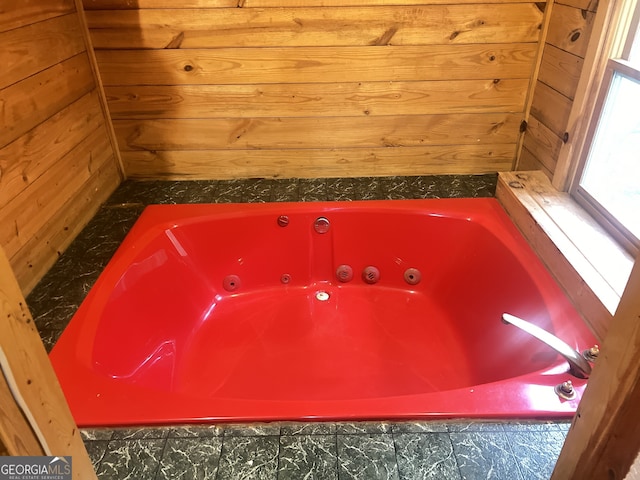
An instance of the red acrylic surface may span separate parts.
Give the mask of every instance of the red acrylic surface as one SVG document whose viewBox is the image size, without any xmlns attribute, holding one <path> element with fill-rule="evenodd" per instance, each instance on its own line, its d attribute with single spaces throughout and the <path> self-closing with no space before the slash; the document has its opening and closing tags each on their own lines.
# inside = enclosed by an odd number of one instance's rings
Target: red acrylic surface
<svg viewBox="0 0 640 480">
<path fill-rule="evenodd" d="M 308 419 L 389 419 L 439 417 L 518 417 L 569 416 L 574 413 L 586 382 L 570 376 L 565 359 L 517 328 L 500 322 L 504 311 L 536 323 L 581 351 L 596 343 L 575 310 L 494 198 L 390 201 L 150 206 L 144 211 L 49 355 L 77 423 L 82 426 Z M 571 379 L 579 393 L 577 400 L 560 400 L 552 387 Z M 379 281 L 370 285 L 361 274 L 369 265 L 379 270 Z M 331 222 L 327 233 L 315 232 L 314 221 L 322 215 Z M 352 280 L 344 282 L 344 265 L 353 268 Z M 328 300 L 318 300 L 318 291 L 328 294 Z"/>
</svg>

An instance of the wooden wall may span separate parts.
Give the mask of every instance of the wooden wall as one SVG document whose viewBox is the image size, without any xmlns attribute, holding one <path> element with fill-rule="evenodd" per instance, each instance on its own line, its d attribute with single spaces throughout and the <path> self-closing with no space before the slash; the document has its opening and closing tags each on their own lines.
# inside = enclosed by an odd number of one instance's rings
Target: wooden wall
<svg viewBox="0 0 640 480">
<path fill-rule="evenodd" d="M 0 9 L 0 179 L 0 244 L 7 254 L 23 292 L 28 293 L 94 213 L 100 204 L 121 181 L 116 153 L 109 133 L 109 123 L 101 104 L 97 78 L 90 62 L 92 51 L 88 50 L 86 28 L 73 0 L 3 0 Z"/>
<path fill-rule="evenodd" d="M 519 170 L 542 170 L 552 179 L 561 149 L 569 139 L 569 122 L 571 110 L 580 78 L 596 12 L 598 0 L 556 0 L 552 12 L 540 69 L 532 103 L 531 114 L 517 168 Z"/>
<path fill-rule="evenodd" d="M 491 172 L 513 169 L 531 76 L 536 62 L 545 3 L 517 0 L 428 0 L 191 0 L 180 2 L 164 0 L 83 0 L 88 23 L 127 175 L 132 177 L 161 178 L 309 177 Z"/>
</svg>

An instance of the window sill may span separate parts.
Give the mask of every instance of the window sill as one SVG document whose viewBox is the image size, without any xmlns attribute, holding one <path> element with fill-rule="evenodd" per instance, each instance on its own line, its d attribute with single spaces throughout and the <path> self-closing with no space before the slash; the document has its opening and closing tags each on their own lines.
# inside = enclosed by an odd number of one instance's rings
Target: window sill
<svg viewBox="0 0 640 480">
<path fill-rule="evenodd" d="M 633 257 L 622 247 L 566 193 L 557 191 L 543 172 L 508 172 L 499 174 L 496 196 L 509 215 L 572 301 L 596 336 L 603 339 L 616 309 L 634 263 Z"/>
</svg>

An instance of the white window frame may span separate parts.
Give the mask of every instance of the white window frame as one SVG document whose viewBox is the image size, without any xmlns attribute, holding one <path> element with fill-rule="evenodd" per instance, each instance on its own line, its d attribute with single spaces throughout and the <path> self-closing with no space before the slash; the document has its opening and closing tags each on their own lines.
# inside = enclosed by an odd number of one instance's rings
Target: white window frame
<svg viewBox="0 0 640 480">
<path fill-rule="evenodd" d="M 636 0 L 626 0 L 622 8 L 618 24 L 611 32 L 610 48 L 605 53 L 607 59 L 603 72 L 594 83 L 592 94 L 598 96 L 586 130 L 585 140 L 570 184 L 569 191 L 573 198 L 601 224 L 634 256 L 640 252 L 640 241 L 579 184 L 588 158 L 590 149 L 609 90 L 612 81 L 616 73 L 635 81 L 640 82 L 640 68 L 632 66 L 628 59 L 633 43 L 638 32 L 638 26 L 640 22 L 640 2 Z"/>
</svg>

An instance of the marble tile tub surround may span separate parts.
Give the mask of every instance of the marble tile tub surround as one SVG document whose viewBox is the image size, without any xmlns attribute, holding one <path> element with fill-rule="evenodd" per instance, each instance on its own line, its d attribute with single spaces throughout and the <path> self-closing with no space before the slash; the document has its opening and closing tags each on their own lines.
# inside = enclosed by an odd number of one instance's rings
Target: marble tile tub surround
<svg viewBox="0 0 640 480">
<path fill-rule="evenodd" d="M 549 478 L 569 426 L 568 422 L 537 421 L 521 422 L 513 421 L 493 422 L 457 420 L 428 422 L 282 423 L 251 425 L 203 425 L 81 430 L 86 446 L 100 479 L 318 479 L 492 479 L 521 480 Z M 494 195 L 497 177 L 493 175 L 314 179 L 258 179 L 226 181 L 126 181 L 119 187 L 29 296 L 27 300 L 47 348 L 51 349 L 102 270 L 146 205 L 156 203 L 202 203 L 359 200 L 461 197 L 490 197 Z"/>
</svg>

